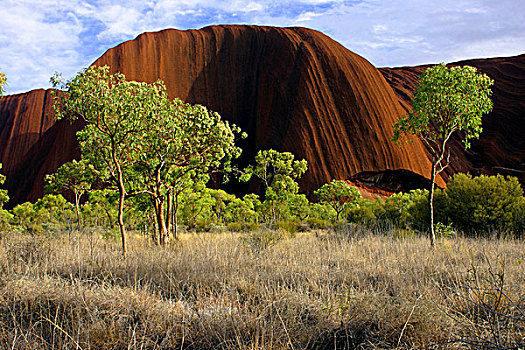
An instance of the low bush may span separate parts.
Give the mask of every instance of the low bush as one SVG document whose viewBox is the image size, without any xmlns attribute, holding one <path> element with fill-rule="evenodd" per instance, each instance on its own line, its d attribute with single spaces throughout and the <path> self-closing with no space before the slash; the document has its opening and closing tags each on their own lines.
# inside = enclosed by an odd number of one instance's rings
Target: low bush
<svg viewBox="0 0 525 350">
<path fill-rule="evenodd" d="M 524 204 L 523 190 L 516 177 L 490 176 L 473 177 L 465 174 L 456 174 L 446 187 L 447 203 L 447 213 L 450 221 L 456 228 L 468 232 L 487 232 L 494 229 L 500 229 L 523 230 L 522 219 Z"/>
<path fill-rule="evenodd" d="M 290 233 L 295 233 L 299 231 L 302 226 L 301 227 L 299 222 L 294 221 L 290 220 L 282 220 L 284 221 L 280 221 L 276 222 L 276 226 L 279 230 L 283 230 Z"/>
<path fill-rule="evenodd" d="M 331 222 L 329 220 L 325 220 L 321 218 L 315 217 L 310 217 L 306 219 L 306 222 L 311 229 L 325 229 L 331 226 Z"/>
<path fill-rule="evenodd" d="M 367 224 L 373 222 L 377 219 L 376 212 L 375 214 L 374 209 L 382 204 L 377 203 L 373 203 L 372 201 L 364 199 L 360 201 L 358 205 L 354 206 L 347 211 L 347 221 L 351 223 L 356 223 Z"/>
</svg>

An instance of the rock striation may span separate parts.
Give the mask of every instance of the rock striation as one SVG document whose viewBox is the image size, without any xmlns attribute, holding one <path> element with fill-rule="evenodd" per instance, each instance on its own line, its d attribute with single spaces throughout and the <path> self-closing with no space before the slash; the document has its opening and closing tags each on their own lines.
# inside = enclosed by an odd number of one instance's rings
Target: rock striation
<svg viewBox="0 0 525 350">
<path fill-rule="evenodd" d="M 248 133 L 248 139 L 240 145 L 244 151 L 241 163 L 251 162 L 257 150 L 272 148 L 282 151 L 288 151 L 308 161 L 309 169 L 301 183 L 303 190 L 308 192 L 333 179 L 344 179 L 363 171 L 394 169 L 409 169 L 420 174 L 429 173 L 430 163 L 420 142 L 398 146 L 390 142 L 394 122 L 403 111 L 394 92 L 379 71 L 363 58 L 353 53 L 320 32 L 304 28 L 283 28 L 248 26 L 214 26 L 198 30 L 181 31 L 171 30 L 143 34 L 108 51 L 93 64 L 110 66 L 113 72 L 120 71 L 132 80 L 152 82 L 159 78 L 165 81 L 170 97 L 178 97 L 188 102 L 202 104 L 216 111 Z"/>
<path fill-rule="evenodd" d="M 53 115 L 53 99 L 50 90 L 38 89 L 27 93 L 7 96 L 0 98 L 0 161 L 3 165 L 2 172 L 7 175 L 5 184 L 11 198 L 11 205 L 29 200 L 33 202 L 44 195 L 44 178 L 45 174 L 53 173 L 64 163 L 80 156 L 75 134 L 83 126 L 81 122 L 71 124 L 65 120 L 56 122 Z"/>
<path fill-rule="evenodd" d="M 482 118 L 483 131 L 478 140 L 473 140 L 471 150 L 465 151 L 461 143 L 461 135 L 456 135 L 451 142 L 452 155 L 450 168 L 446 170 L 445 176 L 458 172 L 469 172 L 474 175 L 483 174 L 499 174 L 515 176 L 525 185 L 525 139 L 523 135 L 525 130 L 525 54 L 517 56 L 502 58 L 467 60 L 448 64 L 452 66 L 458 66 L 469 65 L 475 67 L 481 72 L 485 73 L 495 81 L 492 98 L 494 103 L 493 111 Z M 416 66 L 418 67 L 382 68 L 380 70 L 397 94 L 400 102 L 405 110 L 410 109 L 410 100 L 417 85 L 418 76 L 429 66 Z"/>
<path fill-rule="evenodd" d="M 120 71 L 130 80 L 152 82 L 158 79 L 165 80 L 170 98 L 178 97 L 188 102 L 202 104 L 218 112 L 227 120 L 240 126 L 250 136 L 239 143 L 244 153 L 239 161 L 241 166 L 251 161 L 258 150 L 271 148 L 294 153 L 296 157 L 308 159 L 309 169 L 301 183 L 303 192 L 310 192 L 331 179 L 361 180 L 367 185 L 382 181 L 390 188 L 406 187 L 406 179 L 416 179 L 422 185 L 431 168 L 427 152 L 419 141 L 395 146 L 390 140 L 394 121 L 408 109 L 411 95 L 418 76 L 425 67 L 376 69 L 370 63 L 320 32 L 304 28 L 284 28 L 249 26 L 213 26 L 197 30 L 182 31 L 171 29 L 153 33 L 145 33 L 108 51 L 93 64 L 109 65 L 113 72 Z M 37 90 L 0 98 L 0 161 L 3 165 L 12 204 L 39 198 L 43 194 L 44 174 L 53 172 L 63 163 L 80 156 L 74 133 L 82 127 L 81 123 L 54 122 L 50 90 Z M 518 136 L 523 127 L 525 92 L 523 55 L 516 58 L 474 61 L 482 71 L 486 72 L 496 80 L 494 111 L 484 126 L 485 134 L 470 152 L 462 151 L 457 140 L 450 172 L 472 170 L 489 172 L 504 171 L 519 171 L 523 169 L 524 140 Z"/>
</svg>

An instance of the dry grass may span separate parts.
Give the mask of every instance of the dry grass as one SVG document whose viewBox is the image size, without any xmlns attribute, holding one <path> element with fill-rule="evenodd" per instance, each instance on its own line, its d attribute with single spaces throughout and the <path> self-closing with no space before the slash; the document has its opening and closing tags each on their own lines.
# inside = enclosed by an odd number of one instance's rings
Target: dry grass
<svg viewBox="0 0 525 350">
<path fill-rule="evenodd" d="M 122 259 L 118 242 L 108 241 L 93 233 L 54 237 L 34 237 L 11 233 L 4 233 L 0 245 L 0 348 L 23 349 L 272 349 L 439 348 L 501 348 L 525 343 L 525 244 L 517 240 L 478 240 L 462 238 L 441 241 L 435 250 L 431 251 L 425 238 L 394 239 L 391 234 L 382 235 L 347 230 L 338 233 L 318 232 L 301 233 L 292 238 L 273 235 L 261 237 L 232 233 L 182 234 L 179 242 L 168 248 L 159 248 L 143 237 L 131 236 L 129 256 Z"/>
</svg>

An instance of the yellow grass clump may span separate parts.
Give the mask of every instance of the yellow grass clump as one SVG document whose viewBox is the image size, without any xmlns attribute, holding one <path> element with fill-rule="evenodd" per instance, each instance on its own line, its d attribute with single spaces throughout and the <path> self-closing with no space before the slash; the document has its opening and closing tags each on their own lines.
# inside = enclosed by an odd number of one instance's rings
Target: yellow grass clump
<svg viewBox="0 0 525 350">
<path fill-rule="evenodd" d="M 105 239 L 96 231 L 50 237 L 3 233 L 0 244 L 0 348 L 21 349 L 285 349 L 451 348 L 502 348 L 525 345 L 525 246 L 522 240 L 500 240 L 461 238 L 441 240 L 435 250 L 430 250 L 426 238 L 418 237 L 397 238 L 393 233 L 373 234 L 353 228 L 336 232 L 316 231 L 287 235 L 278 232 L 182 234 L 171 247 L 157 247 L 142 235 L 130 238 L 128 258 L 122 258 L 119 243 Z"/>
</svg>

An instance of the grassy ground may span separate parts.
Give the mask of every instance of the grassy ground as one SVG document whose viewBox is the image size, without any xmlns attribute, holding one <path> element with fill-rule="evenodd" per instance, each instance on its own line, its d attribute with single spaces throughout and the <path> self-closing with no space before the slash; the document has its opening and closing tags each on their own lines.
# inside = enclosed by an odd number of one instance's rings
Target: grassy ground
<svg viewBox="0 0 525 350">
<path fill-rule="evenodd" d="M 104 239 L 96 232 L 49 237 L 3 232 L 0 244 L 0 348 L 19 349 L 341 349 L 368 348 L 502 348 L 525 344 L 525 245 L 523 241 L 455 238 L 440 241 L 435 250 L 430 250 L 426 238 L 394 238 L 392 233 L 376 234 L 354 227 L 336 233 L 325 231 L 299 233 L 293 237 L 269 231 L 252 234 L 228 233 L 183 234 L 178 242 L 167 248 L 153 246 L 148 239 L 137 235 L 130 238 L 128 258 L 122 259 L 118 242 Z"/>
</svg>

